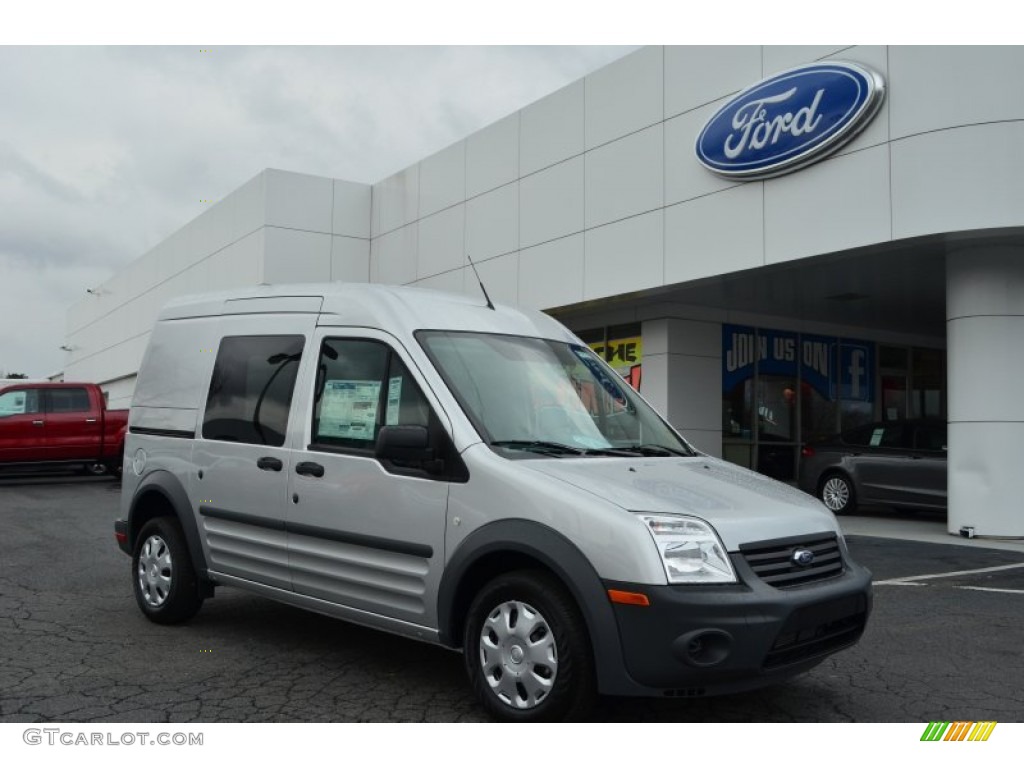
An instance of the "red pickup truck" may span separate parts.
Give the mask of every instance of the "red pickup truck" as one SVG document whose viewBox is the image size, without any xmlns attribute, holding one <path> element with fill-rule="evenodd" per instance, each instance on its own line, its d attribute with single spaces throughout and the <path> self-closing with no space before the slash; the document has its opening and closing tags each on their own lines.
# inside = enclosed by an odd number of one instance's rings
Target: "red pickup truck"
<svg viewBox="0 0 1024 768">
<path fill-rule="evenodd" d="M 0 384 L 0 468 L 18 466 L 77 465 L 94 472 L 102 467 L 111 474 L 120 475 L 128 417 L 128 410 L 107 410 L 101 390 L 95 384 L 62 382 L 58 383 L 9 381 Z"/>
</svg>

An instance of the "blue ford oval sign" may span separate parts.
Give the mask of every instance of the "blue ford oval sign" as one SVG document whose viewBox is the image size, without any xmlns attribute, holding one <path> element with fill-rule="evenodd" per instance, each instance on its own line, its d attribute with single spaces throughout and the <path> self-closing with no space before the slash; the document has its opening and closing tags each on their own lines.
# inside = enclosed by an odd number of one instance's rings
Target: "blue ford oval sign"
<svg viewBox="0 0 1024 768">
<path fill-rule="evenodd" d="M 745 179 L 767 178 L 794 170 L 823 158 L 854 137 L 874 117 L 884 98 L 884 81 L 879 74 L 854 63 L 832 61 L 808 65 L 777 74 L 747 89 L 724 106 L 707 122 L 697 139 L 696 152 L 699 161 L 708 169 L 725 177 Z"/>
</svg>

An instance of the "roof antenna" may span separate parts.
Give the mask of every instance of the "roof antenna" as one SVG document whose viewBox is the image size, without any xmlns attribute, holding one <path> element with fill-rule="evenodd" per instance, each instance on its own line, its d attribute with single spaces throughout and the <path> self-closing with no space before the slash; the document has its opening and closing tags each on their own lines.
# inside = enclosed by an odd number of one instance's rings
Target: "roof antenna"
<svg viewBox="0 0 1024 768">
<path fill-rule="evenodd" d="M 487 302 L 487 307 L 492 310 L 496 310 L 481 280 L 475 265 L 472 261 L 471 257 L 467 254 L 467 259 L 472 267 L 484 296 Z"/>
</svg>

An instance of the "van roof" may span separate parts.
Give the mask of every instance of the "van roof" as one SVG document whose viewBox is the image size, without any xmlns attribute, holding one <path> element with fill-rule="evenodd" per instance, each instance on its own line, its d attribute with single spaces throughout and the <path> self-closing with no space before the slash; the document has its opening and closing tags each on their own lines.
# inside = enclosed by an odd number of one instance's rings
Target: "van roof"
<svg viewBox="0 0 1024 768">
<path fill-rule="evenodd" d="M 159 321 L 189 318 L 258 313 L 319 313 L 319 325 L 339 325 L 373 327 L 410 333 L 423 329 L 476 331 L 520 335 L 571 341 L 575 338 L 564 326 L 542 312 L 496 304 L 493 310 L 488 308 L 482 294 L 478 296 L 449 293 L 416 287 L 375 284 L 334 282 L 321 283 L 261 285 L 206 294 L 179 297 L 166 304 L 159 315 Z"/>
</svg>

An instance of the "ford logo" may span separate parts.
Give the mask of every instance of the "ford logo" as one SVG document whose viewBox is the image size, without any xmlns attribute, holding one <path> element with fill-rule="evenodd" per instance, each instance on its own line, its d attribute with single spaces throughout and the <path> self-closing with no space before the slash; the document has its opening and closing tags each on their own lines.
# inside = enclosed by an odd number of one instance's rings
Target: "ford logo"
<svg viewBox="0 0 1024 768">
<path fill-rule="evenodd" d="M 885 85 L 881 75 L 858 64 L 832 61 L 807 65 L 780 73 L 762 81 L 733 98 L 707 122 L 698 137 L 695 149 L 698 160 L 708 169 L 722 176 L 746 180 L 771 177 L 792 171 L 821 159 L 845 144 L 867 125 L 877 112 L 884 98 Z"/>
<path fill-rule="evenodd" d="M 816 557 L 813 552 L 807 549 L 798 549 L 793 552 L 791 559 L 792 563 L 797 566 L 804 567 L 811 565 Z"/>
</svg>

